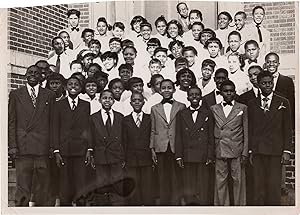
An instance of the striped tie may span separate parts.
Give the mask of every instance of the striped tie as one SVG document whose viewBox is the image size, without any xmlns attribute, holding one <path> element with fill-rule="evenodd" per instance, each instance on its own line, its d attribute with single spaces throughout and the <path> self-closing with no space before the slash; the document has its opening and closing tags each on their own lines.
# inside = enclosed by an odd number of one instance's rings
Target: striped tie
<svg viewBox="0 0 300 215">
<path fill-rule="evenodd" d="M 76 106 L 76 104 L 75 100 L 72 100 L 72 105 L 73 103 L 72 110 L 75 110 Z"/>
<path fill-rule="evenodd" d="M 36 107 L 36 97 L 35 90 L 32 86 L 31 91 L 31 95 L 30 95 L 32 100 L 33 106 Z"/>
<path fill-rule="evenodd" d="M 140 127 L 141 123 L 140 117 L 140 113 L 137 114 L 136 124 L 138 128 Z"/>
<path fill-rule="evenodd" d="M 263 108 L 265 114 L 267 110 L 268 112 L 268 102 L 269 98 L 266 97 L 262 99 L 263 101 Z"/>
</svg>

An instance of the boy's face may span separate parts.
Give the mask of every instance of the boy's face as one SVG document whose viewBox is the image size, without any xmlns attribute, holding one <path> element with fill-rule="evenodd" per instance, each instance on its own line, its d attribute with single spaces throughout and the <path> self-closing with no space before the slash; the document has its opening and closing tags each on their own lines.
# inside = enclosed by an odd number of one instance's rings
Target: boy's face
<svg viewBox="0 0 300 215">
<path fill-rule="evenodd" d="M 157 63 L 153 63 L 149 65 L 149 68 L 151 75 L 158 74 L 160 73 L 162 68 L 161 69 L 161 64 Z"/>
<path fill-rule="evenodd" d="M 190 67 L 194 65 L 195 61 L 195 55 L 193 51 L 189 50 L 190 51 L 186 51 L 183 53 L 183 57 L 187 59 L 188 63 L 189 68 Z"/>
<path fill-rule="evenodd" d="M 87 56 L 83 58 L 83 62 L 82 62 L 84 66 L 86 69 L 89 68 L 90 65 L 93 61 L 93 57 L 91 56 Z"/>
<path fill-rule="evenodd" d="M 188 92 L 188 94 L 187 98 L 189 102 L 190 102 L 192 107 L 197 108 L 199 105 L 199 103 L 202 98 L 201 91 L 198 89 L 192 88 L 194 89 L 190 89 Z"/>
<path fill-rule="evenodd" d="M 122 82 L 118 82 L 114 83 L 111 90 L 113 93 L 114 98 L 118 100 L 120 99 L 122 94 L 124 90 L 124 86 L 123 86 Z"/>
<path fill-rule="evenodd" d="M 59 55 L 63 53 L 64 51 L 64 41 L 60 38 L 56 38 L 58 39 L 55 39 L 53 43 L 53 47 L 57 55 Z"/>
<path fill-rule="evenodd" d="M 77 96 L 81 91 L 81 85 L 79 81 L 79 80 L 72 78 L 68 80 L 66 87 L 69 94 L 70 95 Z"/>
<path fill-rule="evenodd" d="M 94 34 L 91 32 L 87 32 L 84 34 L 83 41 L 87 44 L 94 38 Z"/>
<path fill-rule="evenodd" d="M 121 43 L 117 41 L 112 41 L 114 42 L 109 43 L 109 47 L 112 53 L 113 52 L 119 53 L 121 50 Z"/>
<path fill-rule="evenodd" d="M 81 64 L 73 64 L 71 67 L 71 72 L 73 73 L 78 72 L 82 73 L 83 69 Z"/>
<path fill-rule="evenodd" d="M 201 20 L 199 16 L 198 17 L 197 13 L 191 13 L 190 16 L 190 24 L 192 24 L 196 22 L 201 22 Z"/>
<path fill-rule="evenodd" d="M 221 90 L 220 87 L 222 83 L 226 80 L 228 80 L 228 77 L 225 73 L 221 72 L 219 73 L 217 73 L 214 78 L 214 80 L 216 84 L 217 89 L 220 90 Z"/>
<path fill-rule="evenodd" d="M 261 24 L 263 20 L 265 15 L 263 10 L 260 8 L 259 8 L 255 10 L 253 14 L 253 19 L 256 24 Z"/>
<path fill-rule="evenodd" d="M 85 88 L 86 93 L 91 96 L 95 95 L 97 91 L 97 84 L 93 82 L 89 83 L 86 83 Z"/>
<path fill-rule="evenodd" d="M 51 91 L 56 92 L 57 92 L 62 89 L 62 84 L 61 80 L 50 80 L 49 83 L 49 87 Z"/>
<path fill-rule="evenodd" d="M 179 78 L 179 82 L 180 86 L 184 87 L 182 88 L 187 88 L 191 86 L 192 80 L 192 75 L 190 73 L 186 72 L 186 73 L 181 74 Z"/>
<path fill-rule="evenodd" d="M 121 29 L 117 27 L 112 31 L 113 36 L 118 38 L 122 39 L 123 35 L 124 35 L 124 31 Z"/>
<path fill-rule="evenodd" d="M 168 34 L 169 34 L 171 38 L 176 38 L 178 36 L 178 32 L 179 30 L 177 25 L 175 24 L 170 24 L 168 30 L 167 28 Z"/>
<path fill-rule="evenodd" d="M 205 66 L 201 68 L 202 72 L 203 79 L 206 81 L 210 79 L 211 79 L 212 73 L 213 75 L 214 70 L 211 66 L 207 65 L 208 66 Z"/>
<path fill-rule="evenodd" d="M 175 91 L 175 88 L 174 88 L 172 83 L 168 81 L 165 81 L 161 83 L 160 89 L 160 93 L 163 97 L 163 98 L 167 99 L 171 99 L 172 98 Z"/>
<path fill-rule="evenodd" d="M 258 88 L 257 77 L 260 72 L 260 70 L 256 68 L 253 68 L 249 70 L 248 73 L 249 79 L 253 86 L 257 88 Z"/>
<path fill-rule="evenodd" d="M 71 14 L 68 19 L 68 21 L 71 27 L 77 27 L 79 24 L 79 19 L 75 14 Z"/>
<path fill-rule="evenodd" d="M 152 45 L 147 47 L 147 51 L 150 55 L 151 56 L 155 55 L 154 54 L 154 50 L 158 47 L 160 46 L 157 45 Z"/>
<path fill-rule="evenodd" d="M 149 40 L 150 38 L 151 32 L 151 28 L 147 26 L 145 26 L 141 28 L 141 34 L 144 40 Z"/>
<path fill-rule="evenodd" d="M 258 85 L 262 93 L 262 95 L 267 96 L 272 93 L 274 84 L 273 82 L 273 78 L 271 77 L 263 77 L 258 83 Z"/>
<path fill-rule="evenodd" d="M 201 44 L 203 44 L 204 45 L 208 39 L 212 37 L 213 35 L 212 34 L 207 32 L 208 33 L 202 33 L 200 39 Z"/>
<path fill-rule="evenodd" d="M 246 50 L 246 55 L 249 59 L 254 60 L 258 58 L 259 54 L 259 49 L 256 45 L 252 44 L 248 44 L 250 45 L 247 45 Z"/>
<path fill-rule="evenodd" d="M 132 84 L 131 89 L 132 92 L 143 93 L 144 90 L 143 89 L 144 84 L 141 82 L 137 83 Z"/>
<path fill-rule="evenodd" d="M 183 47 L 177 44 L 175 44 L 171 49 L 171 51 L 174 57 L 177 58 L 182 56 L 182 49 Z"/>
<path fill-rule="evenodd" d="M 153 88 L 154 86 L 154 91 L 158 93 L 160 92 L 160 85 L 163 79 L 162 77 L 158 77 L 155 81 L 154 85 Z"/>
<path fill-rule="evenodd" d="M 238 56 L 229 56 L 228 59 L 228 64 L 229 68 L 228 66 L 230 72 L 233 73 L 239 70 L 241 65 L 239 61 L 239 60 Z"/>
<path fill-rule="evenodd" d="M 161 22 L 158 22 L 156 27 L 157 31 L 160 35 L 164 35 L 166 31 L 166 27 L 167 27 L 165 22 L 163 21 L 159 21 Z"/>
<path fill-rule="evenodd" d="M 200 39 L 200 33 L 203 29 L 202 26 L 198 25 L 196 25 L 196 24 L 192 26 L 192 34 L 194 38 L 194 40 L 198 40 L 197 41 Z"/>
<path fill-rule="evenodd" d="M 270 54 L 272 55 L 269 55 L 266 59 L 266 63 L 265 61 L 266 67 L 266 69 L 273 74 L 277 72 L 278 68 L 279 64 L 280 66 L 279 60 L 276 55 Z"/>
<path fill-rule="evenodd" d="M 231 35 L 229 38 L 228 43 L 230 48 L 232 52 L 236 52 L 239 48 L 241 44 L 241 41 L 238 35 Z"/>
<path fill-rule="evenodd" d="M 87 72 L 88 77 L 93 77 L 95 73 L 100 72 L 100 70 L 95 66 L 90 66 Z"/>
<path fill-rule="evenodd" d="M 102 94 L 100 98 L 100 102 L 103 108 L 103 109 L 108 110 L 110 110 L 113 104 L 114 104 L 114 100 L 113 95 L 111 92 L 106 92 L 102 93 Z"/>
<path fill-rule="evenodd" d="M 35 86 L 39 83 L 42 78 L 42 76 L 39 68 L 35 66 L 30 68 L 29 68 L 26 73 L 25 75 L 27 80 L 27 82 L 31 87 Z"/>
<path fill-rule="evenodd" d="M 229 23 L 229 19 L 226 15 L 222 14 L 219 16 L 218 22 L 219 26 L 220 29 L 224 29 L 228 27 Z"/>
<path fill-rule="evenodd" d="M 231 85 L 226 85 L 222 87 L 221 91 L 221 95 L 222 95 L 225 102 L 232 102 L 234 100 L 235 94 L 235 88 Z"/>
<path fill-rule="evenodd" d="M 100 54 L 101 47 L 97 44 L 92 44 L 89 49 L 92 51 L 95 56 L 98 56 L 99 52 Z"/>
<path fill-rule="evenodd" d="M 100 35 L 105 35 L 107 31 L 107 27 L 106 23 L 102 22 L 98 22 L 97 25 L 97 29 Z"/>
<path fill-rule="evenodd" d="M 108 58 L 104 59 L 103 63 L 105 67 L 107 70 L 111 70 L 114 66 L 116 61 L 114 58 L 106 57 Z"/>
<path fill-rule="evenodd" d="M 124 59 L 125 62 L 132 65 L 134 64 L 134 61 L 136 57 L 136 55 L 135 51 L 131 48 L 126 48 L 124 51 L 123 55 Z"/>
<path fill-rule="evenodd" d="M 245 23 L 246 20 L 245 20 L 243 15 L 241 14 L 237 15 L 234 17 L 234 19 L 237 30 L 240 30 L 244 27 Z"/>
<path fill-rule="evenodd" d="M 119 75 L 121 79 L 123 82 L 127 82 L 132 76 L 132 71 L 126 68 L 124 68 L 120 70 Z"/>
<path fill-rule="evenodd" d="M 220 48 L 218 44 L 219 43 L 210 43 L 207 48 L 210 56 L 214 58 L 215 57 L 217 56 L 220 50 Z"/>
<path fill-rule="evenodd" d="M 159 60 L 160 60 L 160 61 L 162 65 L 163 66 L 164 66 L 167 60 L 167 54 L 164 52 L 160 51 L 156 53 L 154 57 Z"/>
<path fill-rule="evenodd" d="M 145 103 L 144 98 L 141 94 L 134 94 L 131 96 L 131 100 L 130 103 L 133 108 L 134 111 L 138 113 L 141 112 L 142 108 L 144 104 Z"/>
<path fill-rule="evenodd" d="M 180 4 L 178 7 L 178 11 L 181 17 L 186 18 L 188 17 L 188 9 L 186 5 L 184 4 Z"/>
</svg>

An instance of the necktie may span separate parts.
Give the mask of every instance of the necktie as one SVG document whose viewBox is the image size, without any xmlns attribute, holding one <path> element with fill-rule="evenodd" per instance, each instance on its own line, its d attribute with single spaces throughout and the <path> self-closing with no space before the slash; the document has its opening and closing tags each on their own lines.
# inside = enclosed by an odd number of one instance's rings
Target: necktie
<svg viewBox="0 0 300 215">
<path fill-rule="evenodd" d="M 35 90 L 32 86 L 31 91 L 31 95 L 30 95 L 32 100 L 33 106 L 36 107 L 36 97 Z"/>
<path fill-rule="evenodd" d="M 164 104 L 166 103 L 173 104 L 174 100 L 170 99 L 163 99 L 161 103 Z"/>
<path fill-rule="evenodd" d="M 76 106 L 76 104 L 75 100 L 72 100 L 72 104 L 73 104 L 72 106 L 72 110 L 75 110 Z"/>
<path fill-rule="evenodd" d="M 60 55 L 57 56 L 56 67 L 56 72 L 59 73 L 60 73 Z"/>
<path fill-rule="evenodd" d="M 190 109 L 190 110 L 192 114 L 199 111 L 199 107 L 198 109 Z"/>
<path fill-rule="evenodd" d="M 268 112 L 268 102 L 269 98 L 265 97 L 261 100 L 263 100 L 263 108 L 265 114 L 267 110 Z"/>
<path fill-rule="evenodd" d="M 110 113 L 109 111 L 106 111 L 106 113 L 108 117 L 106 122 L 106 126 L 105 124 L 108 134 L 110 133 L 112 124 L 111 120 Z"/>
<path fill-rule="evenodd" d="M 226 105 L 233 106 L 232 102 L 223 102 L 223 106 L 225 107 Z"/>
<path fill-rule="evenodd" d="M 256 24 L 258 25 L 256 25 L 259 37 L 259 42 L 262 42 L 262 34 L 260 29 L 260 25 Z"/>
<path fill-rule="evenodd" d="M 141 123 L 140 117 L 140 113 L 137 114 L 136 124 L 138 128 L 140 127 Z"/>
</svg>

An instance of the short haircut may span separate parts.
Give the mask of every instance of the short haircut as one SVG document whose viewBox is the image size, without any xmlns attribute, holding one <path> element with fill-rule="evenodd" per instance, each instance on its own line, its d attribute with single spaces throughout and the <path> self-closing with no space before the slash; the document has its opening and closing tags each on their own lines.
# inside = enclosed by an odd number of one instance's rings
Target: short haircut
<svg viewBox="0 0 300 215">
<path fill-rule="evenodd" d="M 80 79 L 81 86 L 82 86 L 85 80 L 85 76 L 80 72 L 76 72 L 72 74 L 71 77 L 74 77 L 78 79 L 79 81 Z M 80 78 L 77 77 L 80 76 Z"/>
<path fill-rule="evenodd" d="M 110 89 L 111 90 L 114 84 L 119 82 L 122 83 L 123 86 L 123 83 L 121 79 L 119 78 L 115 78 L 111 80 L 108 85 L 108 89 Z"/>
<path fill-rule="evenodd" d="M 220 51 L 222 48 L 223 47 L 221 42 L 220 39 L 216 38 L 217 37 L 212 37 L 208 39 L 205 44 L 204 47 L 205 48 L 207 49 L 209 44 L 213 43 L 217 43 L 219 46 Z"/>
<path fill-rule="evenodd" d="M 148 88 L 150 88 L 154 86 L 156 81 L 156 79 L 160 78 L 164 79 L 164 77 L 160 74 L 155 74 L 153 75 L 152 75 L 150 80 L 147 84 Z"/>
<path fill-rule="evenodd" d="M 156 46 L 160 47 L 161 45 L 161 43 L 159 39 L 157 38 L 150 38 L 147 42 L 147 47 L 152 46 Z"/>
<path fill-rule="evenodd" d="M 81 88 L 81 92 L 83 87 L 83 83 L 77 76 L 73 75 L 70 75 L 72 76 L 67 79 L 66 80 L 66 84 L 72 79 L 74 79 L 78 81 Z"/>
<path fill-rule="evenodd" d="M 89 28 L 86 28 L 82 31 L 81 38 L 84 38 L 85 34 L 88 33 L 92 33 L 94 36 L 94 30 Z"/>
<path fill-rule="evenodd" d="M 175 64 L 175 67 L 179 65 L 188 65 L 188 63 L 187 59 L 183 57 L 178 57 L 180 58 L 175 59 L 174 66 Z"/>
<path fill-rule="evenodd" d="M 57 80 L 61 81 L 62 85 L 65 85 L 65 79 L 63 75 L 59 73 L 52 72 L 46 79 L 47 80 L 45 88 L 50 89 L 50 81 Z"/>
<path fill-rule="evenodd" d="M 70 70 L 74 64 L 80 64 L 83 69 L 83 64 L 78 60 L 73 60 L 70 65 Z"/>
<path fill-rule="evenodd" d="M 241 34 L 237 31 L 233 31 L 229 33 L 228 36 L 228 42 L 230 37 L 230 36 L 234 35 L 238 36 L 241 41 Z"/>
<path fill-rule="evenodd" d="M 128 86 L 130 90 L 132 86 L 132 85 L 137 83 L 141 83 L 144 84 L 143 80 L 141 78 L 137 77 L 131 77 L 128 81 Z"/>
<path fill-rule="evenodd" d="M 179 2 L 176 6 L 177 11 L 179 14 L 179 6 L 182 4 L 186 6 L 187 8 L 187 4 L 184 2 Z"/>
<path fill-rule="evenodd" d="M 127 69 L 131 71 L 132 72 L 133 72 L 133 68 L 132 65 L 131 65 L 127 63 L 123 64 L 121 64 L 118 69 L 119 73 L 122 69 Z"/>
<path fill-rule="evenodd" d="M 189 73 L 192 77 L 191 86 L 192 86 L 196 85 L 196 81 L 197 83 L 195 75 L 189 68 L 184 68 L 180 70 L 176 73 L 176 80 L 175 85 L 178 86 L 180 85 L 180 81 L 179 80 L 181 75 L 185 73 Z"/>
<path fill-rule="evenodd" d="M 129 39 L 125 39 L 121 41 L 121 48 L 123 49 L 128 46 L 133 46 L 134 48 L 134 42 L 131 40 Z"/>
<path fill-rule="evenodd" d="M 172 50 L 173 46 L 177 45 L 183 47 L 184 47 L 184 42 L 183 42 L 179 40 L 173 40 L 169 43 L 168 47 L 170 51 Z"/>
<path fill-rule="evenodd" d="M 197 18 L 198 16 L 202 22 L 203 20 L 203 19 L 201 11 L 196 9 L 192 9 L 191 11 L 190 9 L 189 16 L 189 20 L 192 13 L 196 13 L 197 14 Z"/>
<path fill-rule="evenodd" d="M 135 47 L 133 46 L 125 46 L 123 50 L 122 51 L 123 55 L 126 49 L 132 49 L 135 53 L 136 55 L 137 53 L 137 51 Z"/>
<path fill-rule="evenodd" d="M 205 66 L 209 66 L 213 68 L 214 69 L 216 65 L 216 64 L 213 60 L 209 59 L 204 59 L 206 60 L 203 60 L 201 67 L 202 68 L 207 67 Z"/>
<path fill-rule="evenodd" d="M 265 62 L 269 56 L 274 55 L 278 60 L 279 62 L 280 59 L 278 54 L 274 52 L 272 52 L 268 53 L 265 57 Z"/>
<path fill-rule="evenodd" d="M 248 72 L 253 69 L 256 69 L 260 71 L 260 73 L 264 71 L 261 66 L 257 65 L 253 65 L 248 68 Z"/>
<path fill-rule="evenodd" d="M 244 19 L 247 19 L 247 16 L 245 12 L 243 11 L 240 11 L 236 12 L 235 16 L 240 15 L 242 15 Z"/>
<path fill-rule="evenodd" d="M 161 65 L 161 61 L 158 59 L 154 58 L 155 59 L 151 59 L 149 62 L 149 66 L 153 64 L 157 64 Z"/>
<path fill-rule="evenodd" d="M 142 29 L 144 27 L 149 27 L 151 30 L 152 32 L 152 25 L 150 23 L 146 22 L 142 22 L 140 25 L 140 29 Z"/>
<path fill-rule="evenodd" d="M 155 26 L 157 26 L 159 22 L 164 22 L 167 26 L 167 21 L 164 16 L 165 15 L 162 15 L 158 17 L 155 21 Z"/>
<path fill-rule="evenodd" d="M 196 25 L 200 25 L 203 30 L 205 28 L 203 23 L 198 21 L 197 21 L 195 22 L 191 25 L 191 28 Z"/>
<path fill-rule="evenodd" d="M 121 22 L 115 22 L 113 25 L 112 29 L 115 30 L 117 28 L 119 28 L 124 31 L 125 29 L 125 25 Z"/>
<path fill-rule="evenodd" d="M 183 47 L 182 52 L 183 55 L 185 53 L 183 52 L 192 51 L 195 55 L 196 57 L 198 53 L 196 49 L 192 46 L 185 46 L 187 47 Z"/>
<path fill-rule="evenodd" d="M 160 84 L 160 89 L 162 85 L 162 83 L 166 82 L 170 82 L 174 90 L 175 88 L 175 84 L 172 80 L 168 79 L 163 79 L 161 83 Z"/>
<path fill-rule="evenodd" d="M 230 23 L 232 21 L 232 17 L 229 12 L 225 11 L 223 11 L 219 13 L 218 16 L 218 20 L 222 14 L 223 15 L 224 15 L 228 17 Z"/>
<path fill-rule="evenodd" d="M 64 40 L 60 37 L 58 36 L 54 36 L 56 37 L 52 38 L 51 43 L 52 47 L 54 47 L 54 41 L 58 39 L 61 39 L 62 41 Z"/>
<path fill-rule="evenodd" d="M 117 66 L 118 60 L 118 54 L 114 52 L 108 51 L 107 51 L 103 53 L 100 58 L 101 58 L 102 61 L 106 60 L 108 58 L 114 58 L 112 59 L 116 60 L 115 66 L 116 64 Z"/>
<path fill-rule="evenodd" d="M 265 10 L 262 6 L 258 5 L 259 6 L 255 6 L 252 11 L 252 16 L 255 12 L 255 10 L 260 9 L 262 9 L 264 14 L 265 14 Z"/>
<path fill-rule="evenodd" d="M 106 89 L 104 90 L 100 93 L 100 98 L 101 98 L 103 94 L 108 92 L 109 94 L 110 92 L 114 100 L 113 93 L 110 89 Z"/>
<path fill-rule="evenodd" d="M 117 43 L 118 41 L 121 45 L 121 39 L 116 37 L 112 37 L 111 39 L 110 37 L 109 44 L 116 41 Z"/>
<path fill-rule="evenodd" d="M 154 55 L 155 55 L 159 52 L 163 52 L 166 53 L 167 56 L 168 49 L 161 47 L 157 47 L 154 51 Z"/>
<path fill-rule="evenodd" d="M 202 92 L 200 88 L 196 85 L 193 86 L 192 86 L 188 89 L 187 93 L 189 96 L 189 94 L 192 89 L 196 89 L 199 90 L 201 95 L 202 95 Z"/>
<path fill-rule="evenodd" d="M 260 82 L 262 78 L 267 77 L 271 77 L 273 81 L 273 76 L 271 72 L 267 71 L 263 71 L 259 73 L 257 77 L 257 82 L 259 83 Z"/>
<path fill-rule="evenodd" d="M 32 65 L 28 67 L 26 71 L 26 73 L 31 69 L 33 68 L 37 68 L 38 71 L 41 76 L 41 68 L 35 65 Z"/>
<path fill-rule="evenodd" d="M 168 32 L 168 30 L 170 26 L 170 25 L 175 24 L 178 28 L 178 35 L 181 36 L 182 36 L 184 32 L 183 29 L 182 25 L 176 20 L 174 19 L 170 21 L 167 23 L 167 29 L 166 27 L 167 31 L 167 34 L 168 38 L 171 38 Z"/>
<path fill-rule="evenodd" d="M 221 91 L 222 91 L 224 86 L 228 86 L 229 85 L 234 87 L 235 90 L 235 86 L 234 82 L 233 82 L 230 80 L 226 80 L 222 82 L 220 86 Z"/>
<path fill-rule="evenodd" d="M 71 9 L 67 11 L 67 15 L 68 19 L 72 14 L 75 14 L 79 19 L 80 17 L 80 11 L 79 11 L 75 9 Z"/>
<path fill-rule="evenodd" d="M 141 22 L 147 22 L 147 20 L 143 17 L 140 15 L 136 15 L 138 16 L 134 16 L 131 21 L 130 23 L 131 27 L 131 28 L 134 32 L 134 27 L 132 26 L 136 23 Z"/>
<path fill-rule="evenodd" d="M 227 78 L 229 74 L 228 71 L 224 68 L 218 68 L 215 72 L 214 77 L 215 77 L 220 73 L 222 73 L 226 75 Z"/>
<path fill-rule="evenodd" d="M 259 47 L 259 46 L 257 42 L 258 41 L 253 40 L 249 40 L 245 43 L 244 48 L 246 51 L 247 47 L 247 46 L 251 44 L 257 47 L 258 49 Z"/>
<path fill-rule="evenodd" d="M 101 50 L 101 42 L 100 41 L 96 39 L 93 39 L 88 43 L 88 47 L 90 47 L 94 44 L 98 45 L 100 48 Z"/>
</svg>

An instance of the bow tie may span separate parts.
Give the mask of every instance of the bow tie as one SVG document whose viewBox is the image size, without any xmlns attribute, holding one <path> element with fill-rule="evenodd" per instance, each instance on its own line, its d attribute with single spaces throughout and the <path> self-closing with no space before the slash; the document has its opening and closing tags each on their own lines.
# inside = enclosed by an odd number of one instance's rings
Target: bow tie
<svg viewBox="0 0 300 215">
<path fill-rule="evenodd" d="M 253 63 L 257 63 L 257 59 L 251 60 L 252 59 L 247 59 L 249 60 L 249 64 Z"/>
<path fill-rule="evenodd" d="M 78 33 L 79 29 L 78 27 L 72 27 L 71 30 L 72 31 L 76 30 Z"/>
<path fill-rule="evenodd" d="M 217 90 L 216 93 L 216 95 L 221 95 L 221 92 Z"/>
<path fill-rule="evenodd" d="M 226 105 L 233 106 L 232 102 L 223 102 L 223 106 L 225 107 Z"/>
<path fill-rule="evenodd" d="M 190 109 L 190 110 L 192 114 L 199 111 L 200 108 L 196 108 L 198 109 Z"/>
<path fill-rule="evenodd" d="M 175 100 L 169 99 L 164 99 L 160 102 L 163 104 L 168 103 L 172 105 L 174 101 Z"/>
</svg>

